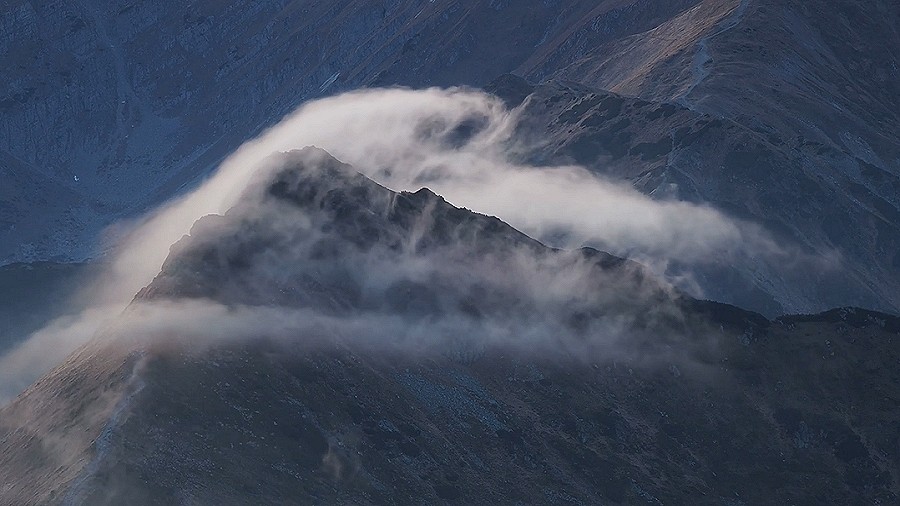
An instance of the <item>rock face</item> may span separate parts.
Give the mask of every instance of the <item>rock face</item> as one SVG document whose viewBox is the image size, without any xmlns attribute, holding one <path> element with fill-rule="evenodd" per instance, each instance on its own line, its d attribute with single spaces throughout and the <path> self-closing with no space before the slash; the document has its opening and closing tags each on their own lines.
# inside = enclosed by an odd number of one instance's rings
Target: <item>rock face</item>
<svg viewBox="0 0 900 506">
<path fill-rule="evenodd" d="M 317 149 L 281 154 L 279 169 L 258 181 L 228 214 L 203 218 L 174 249 L 161 274 L 140 293 L 122 321 L 0 411 L 0 502 L 5 504 L 340 503 L 369 504 L 632 503 L 750 504 L 896 502 L 900 491 L 900 436 L 897 412 L 900 319 L 854 308 L 771 320 L 730 306 L 692 300 L 649 275 L 640 265 L 593 250 L 569 252 L 547 248 L 496 219 L 455 208 L 427 190 L 397 194 L 374 183 Z M 140 324 L 141 311 L 165 311 Z"/>
</svg>

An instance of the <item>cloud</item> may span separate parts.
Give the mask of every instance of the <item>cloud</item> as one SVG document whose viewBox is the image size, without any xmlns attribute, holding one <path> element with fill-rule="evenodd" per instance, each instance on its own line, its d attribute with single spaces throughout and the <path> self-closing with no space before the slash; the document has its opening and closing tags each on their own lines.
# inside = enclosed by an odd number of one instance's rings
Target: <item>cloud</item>
<svg viewBox="0 0 900 506">
<path fill-rule="evenodd" d="M 123 308 L 119 305 L 99 305 L 90 307 L 77 314 L 64 316 L 53 320 L 38 331 L 30 335 L 24 342 L 0 357 L 0 403 L 14 397 L 42 374 L 61 362 L 77 347 L 85 343 L 116 318 Z"/>
<path fill-rule="evenodd" d="M 583 277 L 592 269 L 569 257 L 563 264 L 549 265 L 519 252 L 510 256 L 512 263 L 471 265 L 465 250 L 450 249 L 437 256 L 361 255 L 344 264 L 342 275 L 355 276 L 364 300 L 352 302 L 373 305 L 403 282 L 437 278 L 454 286 L 448 293 L 474 294 L 485 284 L 511 298 L 516 294 L 523 298 L 515 315 L 499 313 L 489 318 L 475 318 L 442 300 L 444 314 L 417 319 L 395 308 L 373 308 L 358 314 L 332 314 L 309 310 L 235 307 L 219 301 L 169 303 L 160 301 L 134 306 L 122 317 L 117 316 L 159 272 L 171 249 L 203 216 L 222 214 L 238 205 L 254 181 L 264 180 L 281 166 L 271 155 L 314 144 L 392 190 L 417 190 L 425 185 L 452 203 L 500 218 L 535 237 L 567 247 L 589 244 L 661 264 L 671 260 L 689 264 L 724 258 L 738 251 L 772 255 L 781 251 L 761 229 L 729 218 L 709 207 L 682 202 L 653 200 L 624 185 L 607 181 L 578 166 L 534 167 L 514 162 L 522 148 L 513 137 L 519 111 L 506 109 L 499 99 L 471 89 L 429 89 L 424 90 L 386 89 L 357 91 L 308 103 L 259 136 L 238 148 L 201 187 L 151 212 L 134 226 L 112 257 L 110 267 L 86 295 L 99 303 L 78 318 L 54 322 L 0 360 L 5 395 L 25 385 L 107 324 L 110 315 L 117 317 L 115 325 L 135 325 L 139 334 L 167 335 L 190 341 L 194 332 L 226 338 L 264 333 L 293 334 L 325 328 L 352 335 L 407 336 L 406 342 L 426 343 L 429 335 L 479 336 L 489 342 L 505 342 L 503 336 L 515 336 L 516 342 L 549 342 L 547 337 L 571 334 L 571 323 L 557 316 L 578 314 L 587 301 L 607 309 L 623 291 L 621 279 L 605 278 L 609 288 L 597 290 L 598 277 Z M 602 335 L 618 336 L 639 314 L 607 312 Z M 292 221 L 274 220 L 287 233 L 302 225 L 304 217 L 294 216 Z M 262 253 L 259 269 L 272 265 L 272 251 Z M 280 274 L 278 270 L 254 273 L 271 282 Z M 315 243 L 307 240 L 292 250 L 296 256 Z M 333 265 L 317 265 L 320 271 L 341 271 Z M 250 206 L 248 220 L 260 209 Z"/>
<path fill-rule="evenodd" d="M 760 228 L 730 218 L 707 206 L 675 201 L 656 201 L 627 186 L 602 179 L 579 166 L 535 167 L 513 163 L 514 153 L 522 149 L 512 137 L 519 111 L 506 109 L 499 99 L 474 90 L 433 88 L 428 90 L 380 89 L 353 92 L 307 103 L 256 139 L 246 142 L 222 163 L 218 171 L 198 189 L 154 212 L 133 232 L 116 259 L 117 286 L 126 294 L 135 292 L 150 281 L 168 255 L 168 247 L 189 231 L 195 220 L 208 214 L 221 214 L 231 207 L 252 178 L 271 169 L 264 161 L 272 154 L 312 145 L 320 147 L 380 183 L 394 190 L 416 190 L 426 186 L 456 205 L 498 217 L 529 234 L 545 240 L 562 240 L 561 246 L 597 245 L 613 252 L 698 263 L 733 252 L 737 248 L 771 254 L 779 249 Z"/>
<path fill-rule="evenodd" d="M 668 339 L 680 340 L 684 317 L 677 292 L 635 263 L 616 259 L 592 250 L 567 251 L 550 249 L 487 216 L 461 212 L 430 192 L 396 195 L 366 180 L 328 171 L 341 165 L 316 150 L 274 156 L 266 161 L 274 171 L 259 186 L 252 184 L 225 216 L 208 216 L 195 223 L 189 236 L 175 245 L 162 273 L 128 310 L 114 334 L 142 337 L 157 346 L 167 343 L 196 350 L 238 340 L 264 339 L 287 342 L 294 352 L 306 345 L 337 342 L 357 349 L 400 350 L 406 353 L 475 355 L 493 347 L 547 355 L 558 354 L 589 360 L 633 355 L 635 347 L 651 338 L 664 347 Z M 659 359 L 643 348 L 641 360 Z"/>
</svg>

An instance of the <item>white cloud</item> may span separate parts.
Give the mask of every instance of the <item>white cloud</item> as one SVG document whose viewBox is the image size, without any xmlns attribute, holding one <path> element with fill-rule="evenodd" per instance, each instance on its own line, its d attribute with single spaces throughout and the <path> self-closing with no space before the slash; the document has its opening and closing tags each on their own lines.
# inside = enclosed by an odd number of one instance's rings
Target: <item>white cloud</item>
<svg viewBox="0 0 900 506">
<path fill-rule="evenodd" d="M 0 375 L 6 396 L 54 365 L 103 326 L 109 315 L 117 315 L 158 273 L 171 248 L 204 215 L 225 213 L 252 182 L 274 168 L 267 160 L 272 154 L 315 144 L 393 190 L 416 190 L 425 185 L 456 205 L 497 216 L 534 237 L 564 241 L 566 246 L 598 245 L 615 253 L 628 253 L 662 264 L 671 259 L 684 263 L 701 262 L 731 254 L 736 248 L 768 254 L 778 250 L 760 229 L 732 220 L 709 207 L 680 202 L 652 200 L 627 186 L 604 180 L 579 167 L 531 167 L 512 162 L 516 139 L 511 138 L 518 112 L 506 110 L 500 100 L 480 92 L 462 89 L 384 89 L 353 92 L 308 103 L 257 138 L 247 142 L 226 159 L 212 177 L 195 190 L 154 211 L 136 225 L 113 257 L 110 268 L 88 295 L 99 303 L 76 319 L 53 322 L 0 360 Z M 153 312 L 150 318 L 139 317 L 140 313 L 131 313 L 129 322 L 150 322 L 176 336 L 190 329 L 227 334 L 246 335 L 282 322 L 287 330 L 297 327 L 295 315 L 231 312 L 215 305 L 168 307 L 165 317 Z M 567 278 L 561 271 L 531 265 L 514 274 L 529 281 L 514 288 L 535 298 L 546 297 L 559 301 L 571 296 L 582 272 L 573 270 Z M 411 275 L 416 262 L 408 258 L 407 268 L 385 275 L 390 279 Z M 546 327 L 515 327 L 519 337 L 538 331 L 551 333 Z M 509 325 L 495 324 L 484 332 L 511 333 Z M 366 272 L 385 276 L 383 264 Z M 465 320 L 449 319 L 441 323 L 452 327 Z M 497 270 L 485 269 L 483 275 L 497 277 Z M 512 281 L 494 278 L 501 285 Z"/>
</svg>

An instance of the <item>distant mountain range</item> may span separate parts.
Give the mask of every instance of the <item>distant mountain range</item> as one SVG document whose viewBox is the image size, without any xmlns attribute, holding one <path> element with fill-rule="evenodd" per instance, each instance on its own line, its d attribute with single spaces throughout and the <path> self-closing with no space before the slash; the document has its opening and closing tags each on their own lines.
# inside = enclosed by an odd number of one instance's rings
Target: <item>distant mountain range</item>
<svg viewBox="0 0 900 506">
<path fill-rule="evenodd" d="M 384 504 L 457 503 L 633 504 L 638 503 L 749 504 L 895 502 L 900 491 L 897 400 L 900 318 L 846 307 L 814 316 L 790 316 L 773 320 L 727 305 L 690 299 L 633 262 L 590 249 L 567 251 L 548 248 L 494 218 L 454 207 L 432 192 L 396 193 L 374 183 L 319 149 L 310 148 L 276 156 L 271 174 L 256 180 L 227 214 L 202 218 L 172 252 L 161 272 L 112 326 L 0 411 L 0 502 L 5 504 L 322 503 Z"/>
</svg>

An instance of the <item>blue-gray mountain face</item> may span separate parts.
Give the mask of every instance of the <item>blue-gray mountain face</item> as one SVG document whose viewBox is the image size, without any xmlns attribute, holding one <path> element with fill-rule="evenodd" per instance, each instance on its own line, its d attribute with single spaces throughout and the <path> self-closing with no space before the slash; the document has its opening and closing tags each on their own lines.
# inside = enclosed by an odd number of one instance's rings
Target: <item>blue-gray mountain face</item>
<svg viewBox="0 0 900 506">
<path fill-rule="evenodd" d="M 572 160 L 627 180 L 646 193 L 709 203 L 734 216 L 752 221 L 813 252 L 840 256 L 847 275 L 795 298 L 773 295 L 768 277 L 739 283 L 758 295 L 740 296 L 706 286 L 708 296 L 752 306 L 770 314 L 850 304 L 893 310 L 900 308 L 900 143 L 897 138 L 900 106 L 898 11 L 892 2 L 652 1 L 559 2 L 555 1 L 479 1 L 425 2 L 414 1 L 105 3 L 5 2 L 0 13 L 0 63 L 6 71 L 0 86 L 0 261 L 81 260 L 98 252 L 98 231 L 121 217 L 140 212 L 192 185 L 238 145 L 307 99 L 364 86 L 487 85 L 507 71 L 534 81 L 575 82 L 583 86 L 566 92 L 563 108 L 534 106 L 528 114 L 554 141 L 544 156 Z M 589 96 L 602 89 L 651 104 L 610 111 Z"/>
</svg>

